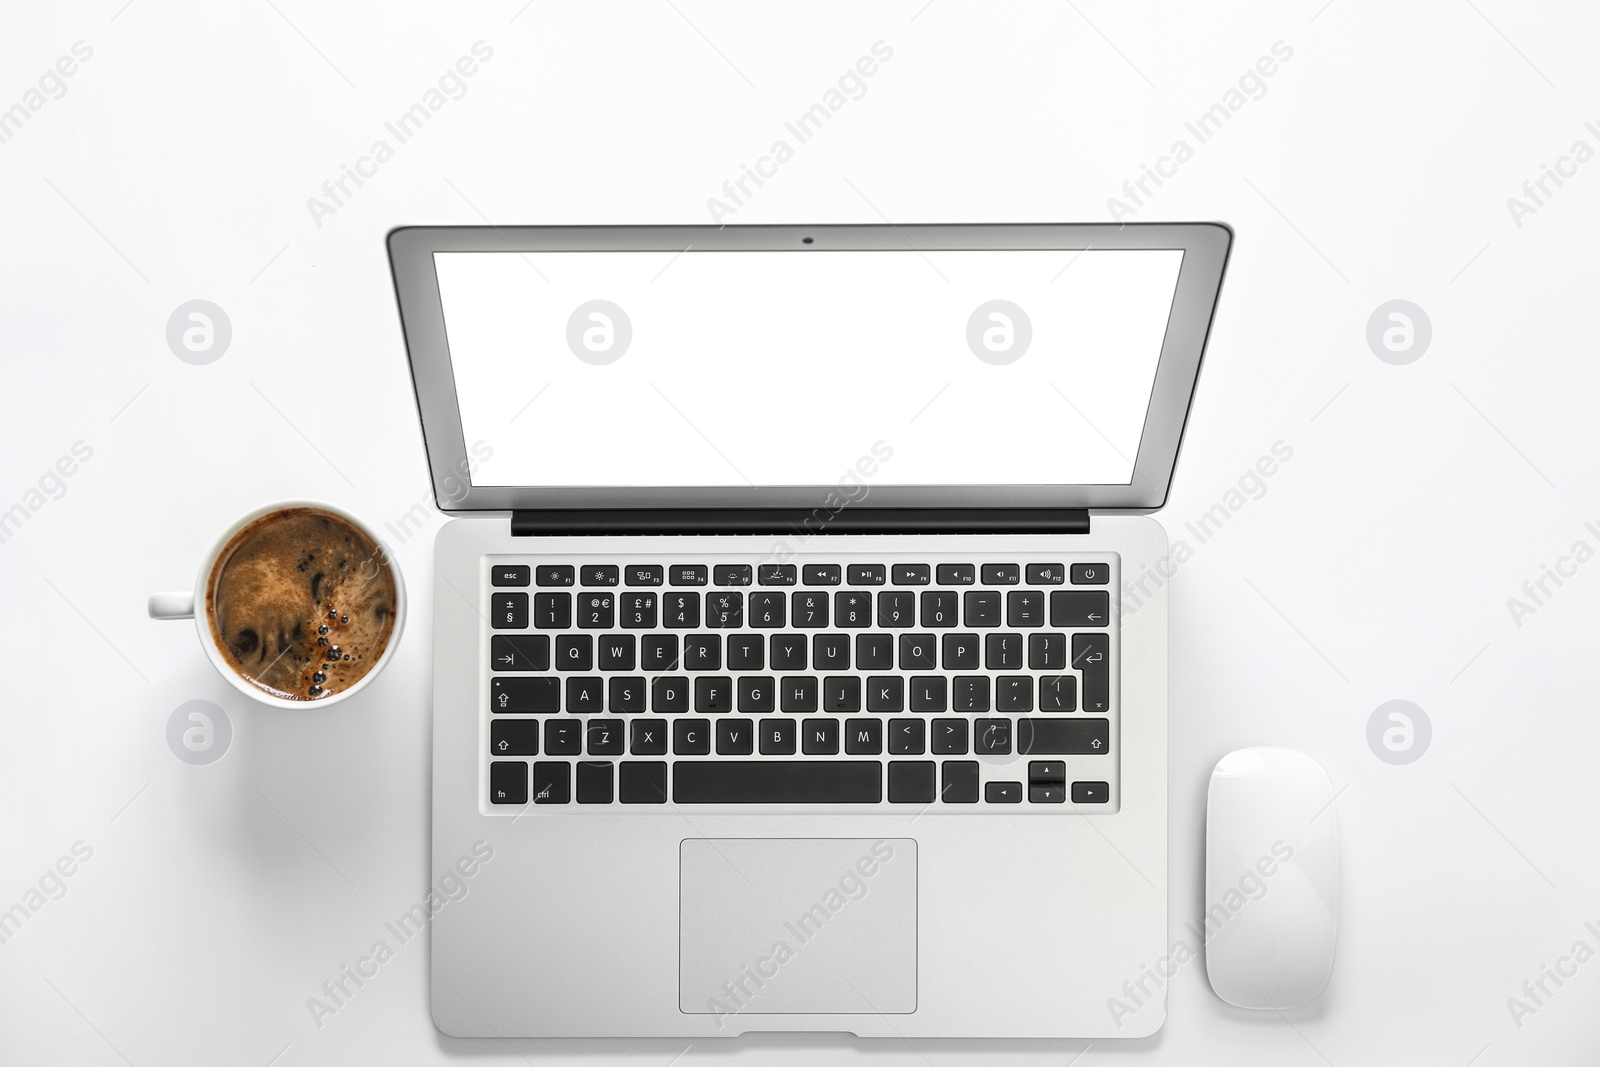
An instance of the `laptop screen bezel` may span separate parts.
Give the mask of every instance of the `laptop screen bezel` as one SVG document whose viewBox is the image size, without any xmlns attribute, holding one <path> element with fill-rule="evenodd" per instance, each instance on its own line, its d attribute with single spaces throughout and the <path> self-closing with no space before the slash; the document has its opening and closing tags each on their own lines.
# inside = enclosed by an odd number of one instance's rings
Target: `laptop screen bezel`
<svg viewBox="0 0 1600 1067">
<path fill-rule="evenodd" d="M 873 508 L 1066 508 L 1156 510 L 1166 501 L 1232 241 L 1232 230 L 1222 223 L 1104 224 L 840 225 L 816 226 L 424 226 L 396 228 L 388 234 L 388 250 L 437 505 L 446 512 L 558 509 L 814 508 L 831 506 L 838 498 L 839 486 L 473 486 L 434 259 L 436 253 L 465 252 L 680 251 L 867 251 L 1181 249 L 1183 258 L 1131 479 L 1127 484 L 872 485 L 867 496 Z"/>
</svg>

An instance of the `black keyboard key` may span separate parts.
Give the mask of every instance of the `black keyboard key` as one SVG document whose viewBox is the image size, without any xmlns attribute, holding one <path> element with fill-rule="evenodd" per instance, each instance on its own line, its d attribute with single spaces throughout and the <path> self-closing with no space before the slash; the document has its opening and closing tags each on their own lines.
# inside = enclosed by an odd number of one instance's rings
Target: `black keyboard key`
<svg viewBox="0 0 1600 1067">
<path fill-rule="evenodd" d="M 981 577 L 984 585 L 1017 585 L 1021 579 L 1021 569 L 1019 565 L 1014 563 L 992 563 L 983 565 L 981 569 Z"/>
<path fill-rule="evenodd" d="M 1066 767 L 1064 761 L 1052 760 L 1035 761 L 1028 763 L 1028 778 L 1030 782 L 1051 782 L 1064 783 L 1066 779 Z"/>
<path fill-rule="evenodd" d="M 933 761 L 891 761 L 888 768 L 888 800 L 892 803 L 930 803 L 935 800 L 937 793 L 936 766 Z"/>
<path fill-rule="evenodd" d="M 1064 803 L 1066 798 L 1066 788 L 1063 782 L 1029 782 L 1029 799 L 1031 803 Z"/>
<path fill-rule="evenodd" d="M 626 585 L 631 586 L 660 586 L 663 581 L 664 569 L 659 565 L 629 565 L 626 570 Z"/>
<path fill-rule="evenodd" d="M 776 681 L 770 676 L 746 676 L 737 679 L 737 706 L 740 713 L 767 713 L 775 710 L 776 702 Z"/>
<path fill-rule="evenodd" d="M 971 564 L 940 564 L 937 569 L 937 580 L 939 585 L 952 585 L 956 586 L 971 585 L 975 583 L 975 567 Z"/>
<path fill-rule="evenodd" d="M 913 712 L 924 713 L 936 713 L 945 712 L 948 708 L 947 679 L 943 676 L 913 676 L 910 681 L 910 707 Z"/>
<path fill-rule="evenodd" d="M 728 635 L 726 643 L 727 669 L 734 671 L 758 671 L 764 669 L 766 642 L 760 635 L 743 633 Z"/>
<path fill-rule="evenodd" d="M 656 804 L 665 803 L 667 798 L 667 764 L 663 762 L 625 762 L 619 765 L 618 784 L 618 800 L 624 804 Z"/>
<path fill-rule="evenodd" d="M 675 564 L 670 567 L 668 573 L 671 586 L 704 586 L 707 582 L 708 570 L 705 565 Z"/>
<path fill-rule="evenodd" d="M 1028 669 L 1036 671 L 1059 671 L 1067 668 L 1067 650 L 1066 635 L 1058 633 L 1035 633 L 1028 636 Z"/>
<path fill-rule="evenodd" d="M 896 713 L 904 710 L 904 679 L 899 675 L 869 676 L 866 682 L 867 692 L 867 711 L 879 713 Z"/>
<path fill-rule="evenodd" d="M 574 676 L 566 678 L 566 712 L 574 714 L 595 714 L 603 711 L 603 679 L 596 677 Z"/>
<path fill-rule="evenodd" d="M 667 593 L 662 595 L 662 625 L 667 628 L 680 629 L 694 628 L 700 625 L 700 594 L 692 592 L 686 593 Z"/>
<path fill-rule="evenodd" d="M 838 754 L 840 749 L 840 739 L 839 720 L 818 718 L 804 720 L 801 725 L 801 746 L 803 754 L 812 755 L 829 755 Z"/>
<path fill-rule="evenodd" d="M 592 587 L 609 587 L 618 585 L 620 577 L 619 567 L 615 565 L 584 565 L 579 572 L 581 585 Z"/>
<path fill-rule="evenodd" d="M 599 669 L 603 671 L 630 671 L 636 669 L 636 640 L 634 634 L 608 634 L 599 636 L 598 643 Z"/>
<path fill-rule="evenodd" d="M 788 586 L 796 585 L 796 566 L 792 564 L 760 564 L 757 572 L 759 585 L 768 586 L 773 585 Z"/>
<path fill-rule="evenodd" d="M 491 570 L 491 584 L 496 587 L 527 587 L 530 583 L 530 568 L 526 565 L 492 565 Z"/>
<path fill-rule="evenodd" d="M 848 634 L 829 633 L 813 635 L 812 658 L 813 669 L 820 671 L 844 671 L 850 668 L 851 639 Z"/>
<path fill-rule="evenodd" d="M 1107 803 L 1109 799 L 1109 786 L 1107 782 L 1084 782 L 1072 782 L 1070 794 L 1071 802 L 1075 804 L 1100 804 Z"/>
<path fill-rule="evenodd" d="M 624 739 L 625 727 L 622 721 L 606 718 L 588 720 L 586 724 L 586 750 L 591 755 L 621 755 L 624 750 Z"/>
<path fill-rule="evenodd" d="M 1109 749 L 1109 721 L 1103 718 L 1024 718 L 1017 723 L 1017 750 L 1019 754 L 1064 755 L 1086 755 L 1105 754 Z"/>
<path fill-rule="evenodd" d="M 542 585 L 570 585 L 577 581 L 570 566 L 540 566 L 534 569 L 534 581 L 538 581 Z"/>
<path fill-rule="evenodd" d="M 697 634 L 684 636 L 682 664 L 685 671 L 712 671 L 721 669 L 721 636 L 716 634 Z"/>
<path fill-rule="evenodd" d="M 835 594 L 835 625 L 842 628 L 864 628 L 872 625 L 873 617 L 873 601 L 871 592 L 853 591 L 841 591 Z"/>
<path fill-rule="evenodd" d="M 654 718 L 647 718 L 630 721 L 630 753 L 634 755 L 662 755 L 668 752 L 668 725 Z"/>
<path fill-rule="evenodd" d="M 925 720 L 901 717 L 891 721 L 888 725 L 888 750 L 891 755 L 922 755 L 925 750 Z"/>
<path fill-rule="evenodd" d="M 593 636 L 589 634 L 562 634 L 557 636 L 555 643 L 555 664 L 558 671 L 588 671 L 593 669 Z"/>
<path fill-rule="evenodd" d="M 855 755 L 873 755 L 882 753 L 882 720 L 871 718 L 847 719 L 844 724 L 844 746 L 846 754 Z"/>
<path fill-rule="evenodd" d="M 638 676 L 620 676 L 609 679 L 609 710 L 614 713 L 623 714 L 634 714 L 646 712 L 646 688 L 645 678 Z"/>
<path fill-rule="evenodd" d="M 1072 645 L 1072 667 L 1082 672 L 1083 679 L 1082 702 L 1083 710 L 1087 712 L 1109 712 L 1110 670 L 1109 634 L 1074 634 Z"/>
<path fill-rule="evenodd" d="M 858 634 L 855 641 L 857 670 L 892 670 L 894 666 L 894 641 L 892 635 L 884 634 Z"/>
<path fill-rule="evenodd" d="M 1073 585 L 1108 585 L 1110 569 L 1108 565 L 1096 563 L 1074 564 L 1071 568 L 1071 581 Z"/>
<path fill-rule="evenodd" d="M 796 752 L 797 742 L 797 724 L 793 719 L 770 718 L 761 721 L 759 725 L 759 750 L 762 755 L 791 755 Z"/>
<path fill-rule="evenodd" d="M 830 676 L 823 679 L 823 710 L 832 713 L 847 713 L 861 711 L 861 679 L 856 676 Z"/>
<path fill-rule="evenodd" d="M 1031 712 L 1033 708 L 1033 681 L 1031 676 L 1025 675 L 1000 676 L 995 681 L 995 710 L 1001 712 Z"/>
<path fill-rule="evenodd" d="M 1039 710 L 1043 712 L 1071 712 L 1076 710 L 1076 676 L 1070 675 L 1044 675 L 1039 678 Z"/>
<path fill-rule="evenodd" d="M 708 720 L 686 719 L 673 722 L 673 752 L 677 755 L 701 755 L 708 754 L 710 750 L 711 724 Z"/>
<path fill-rule="evenodd" d="M 771 635 L 769 646 L 770 658 L 770 665 L 773 670 L 805 670 L 807 666 L 807 643 L 804 637 L 790 633 Z"/>
<path fill-rule="evenodd" d="M 750 564 L 721 564 L 713 567 L 713 583 L 718 586 L 749 586 L 752 582 L 753 570 Z"/>
<path fill-rule="evenodd" d="M 1010 804 L 1021 803 L 1022 797 L 1022 782 L 989 782 L 985 788 L 985 798 L 988 803 L 1005 803 Z"/>
<path fill-rule="evenodd" d="M 541 629 L 563 629 L 570 628 L 572 624 L 572 594 L 564 593 L 539 593 L 534 596 L 534 626 Z"/>
<path fill-rule="evenodd" d="M 990 678 L 986 675 L 956 677 L 953 683 L 953 710 L 960 712 L 990 712 Z"/>
<path fill-rule="evenodd" d="M 979 798 L 979 764 L 975 761 L 944 761 L 941 770 L 941 798 L 945 803 L 968 804 L 977 802 Z"/>
<path fill-rule="evenodd" d="M 545 719 L 545 731 L 544 744 L 545 752 L 550 755 L 579 755 L 582 749 L 582 720 L 569 718 Z"/>
<path fill-rule="evenodd" d="M 718 755 L 749 755 L 753 753 L 754 737 L 756 726 L 748 720 L 734 719 L 719 719 L 715 723 L 716 751 Z"/>
<path fill-rule="evenodd" d="M 952 591 L 927 591 L 921 594 L 921 613 L 922 625 L 926 627 L 955 627 L 958 623 L 958 594 Z"/>
<path fill-rule="evenodd" d="M 724 676 L 699 677 L 694 680 L 695 702 L 695 712 L 703 714 L 723 714 L 733 711 L 733 684 L 731 678 Z"/>
<path fill-rule="evenodd" d="M 926 633 L 900 634 L 899 641 L 899 666 L 901 670 L 933 670 L 937 668 L 937 641 L 935 635 Z"/>
<path fill-rule="evenodd" d="M 964 611 L 965 625 L 971 627 L 998 627 L 1001 621 L 1001 593 L 993 590 L 971 590 L 964 594 Z"/>
<path fill-rule="evenodd" d="M 837 564 L 809 564 L 802 567 L 802 583 L 807 586 L 835 586 L 841 583 L 841 567 Z"/>
<path fill-rule="evenodd" d="M 800 628 L 824 628 L 828 626 L 829 612 L 828 597 L 826 593 L 797 592 L 792 595 L 793 612 L 792 610 L 793 626 Z"/>
<path fill-rule="evenodd" d="M 708 628 L 727 629 L 737 629 L 743 625 L 744 596 L 741 592 L 719 592 L 708 594 L 706 598 L 706 620 L 705 624 Z"/>
<path fill-rule="evenodd" d="M 515 635 L 496 635 L 491 638 L 491 669 L 495 671 L 508 672 L 544 671 L 549 669 L 550 651 L 549 636 L 541 634 L 519 634 Z"/>
<path fill-rule="evenodd" d="M 837 803 L 877 804 L 883 800 L 883 769 L 880 761 L 855 760 L 847 761 L 756 761 L 681 761 L 674 767 L 673 800 L 677 803 L 761 803 L 784 804 Z"/>
<path fill-rule="evenodd" d="M 1081 591 L 1060 590 L 1050 593 L 1050 626 L 1064 628 L 1103 628 L 1109 626 L 1109 593 L 1105 591 Z"/>
<path fill-rule="evenodd" d="M 541 720 L 525 719 L 496 719 L 491 722 L 490 750 L 493 756 L 537 755 Z"/>
<path fill-rule="evenodd" d="M 490 792 L 491 804 L 526 804 L 528 797 L 528 766 L 526 762 L 519 761 L 490 762 Z"/>
<path fill-rule="evenodd" d="M 943 669 L 948 671 L 959 670 L 977 670 L 980 665 L 980 643 L 977 634 L 965 634 L 951 633 L 942 636 L 942 657 Z"/>
<path fill-rule="evenodd" d="M 655 672 L 677 670 L 679 663 L 679 638 L 672 634 L 645 634 L 641 640 L 641 669 Z"/>
<path fill-rule="evenodd" d="M 931 751 L 936 754 L 945 755 L 965 755 L 968 750 L 968 721 L 962 718 L 952 717 L 929 719 L 929 728 L 931 736 Z"/>
<path fill-rule="evenodd" d="M 610 804 L 613 800 L 615 766 L 610 762 L 592 762 L 587 761 L 576 764 L 576 799 L 579 804 Z"/>
<path fill-rule="evenodd" d="M 930 566 L 926 564 L 894 564 L 891 569 L 891 578 L 894 585 L 899 586 L 906 586 L 927 585 L 930 581 Z"/>
<path fill-rule="evenodd" d="M 1020 670 L 1023 665 L 1023 644 L 1022 635 L 1013 633 L 997 633 L 985 635 L 985 668 L 989 670 Z"/>
<path fill-rule="evenodd" d="M 1063 583 L 1065 571 L 1061 563 L 1043 563 L 1041 564 L 1028 564 L 1026 570 L 1026 579 L 1029 585 L 1057 585 Z"/>
<path fill-rule="evenodd" d="M 975 752 L 982 754 L 1008 754 L 1011 750 L 1011 723 L 1010 719 L 992 718 L 973 719 L 973 742 Z"/>
<path fill-rule="evenodd" d="M 575 569 L 569 565 L 541 565 L 536 568 L 536 584 L 541 587 L 569 587 L 575 585 Z"/>
<path fill-rule="evenodd" d="M 1016 590 L 1007 593 L 1007 626 L 1013 628 L 1037 627 L 1043 625 L 1045 620 L 1045 605 L 1043 592 L 1035 590 Z"/>
<path fill-rule="evenodd" d="M 490 707 L 493 712 L 515 714 L 546 714 L 559 712 L 559 680 L 553 677 L 507 677 L 495 676 L 490 679 Z"/>
<path fill-rule="evenodd" d="M 850 564 L 847 568 L 847 583 L 852 586 L 882 586 L 886 580 L 886 567 L 882 564 Z"/>
<path fill-rule="evenodd" d="M 528 626 L 528 607 L 529 601 L 527 593 L 494 593 L 491 597 L 490 614 L 491 624 L 494 629 L 522 629 Z"/>
<path fill-rule="evenodd" d="M 657 608 L 656 593 L 625 593 L 621 595 L 620 625 L 624 628 L 633 629 L 653 629 L 657 624 Z"/>
<path fill-rule="evenodd" d="M 878 594 L 878 626 L 885 628 L 905 628 L 915 625 L 915 594 L 910 592 L 884 591 Z"/>
<path fill-rule="evenodd" d="M 615 627 L 615 599 L 613 594 L 609 592 L 583 593 L 578 595 L 578 627 L 586 629 L 609 629 Z"/>
<path fill-rule="evenodd" d="M 786 623 L 786 597 L 784 593 L 752 592 L 749 596 L 749 626 L 756 628 L 782 628 Z"/>
<path fill-rule="evenodd" d="M 689 703 L 689 680 L 682 676 L 665 676 L 655 678 L 651 684 L 651 710 L 658 714 L 678 714 L 687 712 Z"/>
<path fill-rule="evenodd" d="M 818 711 L 818 680 L 811 676 L 791 676 L 783 678 L 780 688 L 780 710 L 787 713 L 802 713 Z"/>
</svg>

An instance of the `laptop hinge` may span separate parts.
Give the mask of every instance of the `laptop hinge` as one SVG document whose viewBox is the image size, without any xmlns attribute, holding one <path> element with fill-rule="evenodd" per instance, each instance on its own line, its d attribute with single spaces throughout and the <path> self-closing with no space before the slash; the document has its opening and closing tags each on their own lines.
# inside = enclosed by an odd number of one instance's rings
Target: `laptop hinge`
<svg viewBox="0 0 1600 1067">
<path fill-rule="evenodd" d="M 1088 509 L 1062 508 L 844 508 L 838 511 L 793 509 L 533 509 L 512 511 L 511 528 L 513 536 L 652 534 L 767 534 L 790 535 L 881 533 L 1042 534 L 1088 534 L 1090 525 Z"/>
</svg>

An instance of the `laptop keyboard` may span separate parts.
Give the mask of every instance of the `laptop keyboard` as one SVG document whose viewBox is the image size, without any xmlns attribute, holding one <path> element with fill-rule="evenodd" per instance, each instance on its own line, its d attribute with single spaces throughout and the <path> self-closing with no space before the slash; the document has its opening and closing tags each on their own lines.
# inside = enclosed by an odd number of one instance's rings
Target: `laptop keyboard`
<svg viewBox="0 0 1600 1067">
<path fill-rule="evenodd" d="M 724 805 L 931 805 L 966 810 L 1113 810 L 1118 779 L 1114 555 L 1076 558 L 856 558 L 789 563 L 730 558 L 549 561 L 487 558 L 488 643 L 482 675 L 488 704 L 483 726 L 488 802 L 502 810 L 569 806 Z"/>
</svg>

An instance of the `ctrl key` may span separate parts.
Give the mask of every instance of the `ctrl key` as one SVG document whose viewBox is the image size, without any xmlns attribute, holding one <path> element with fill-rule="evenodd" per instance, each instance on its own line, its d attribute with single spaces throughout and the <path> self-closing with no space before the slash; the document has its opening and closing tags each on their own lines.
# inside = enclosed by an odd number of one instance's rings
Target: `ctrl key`
<svg viewBox="0 0 1600 1067">
<path fill-rule="evenodd" d="M 526 804 L 528 797 L 528 766 L 526 762 L 518 761 L 499 761 L 490 763 L 490 801 L 495 804 Z"/>
</svg>

